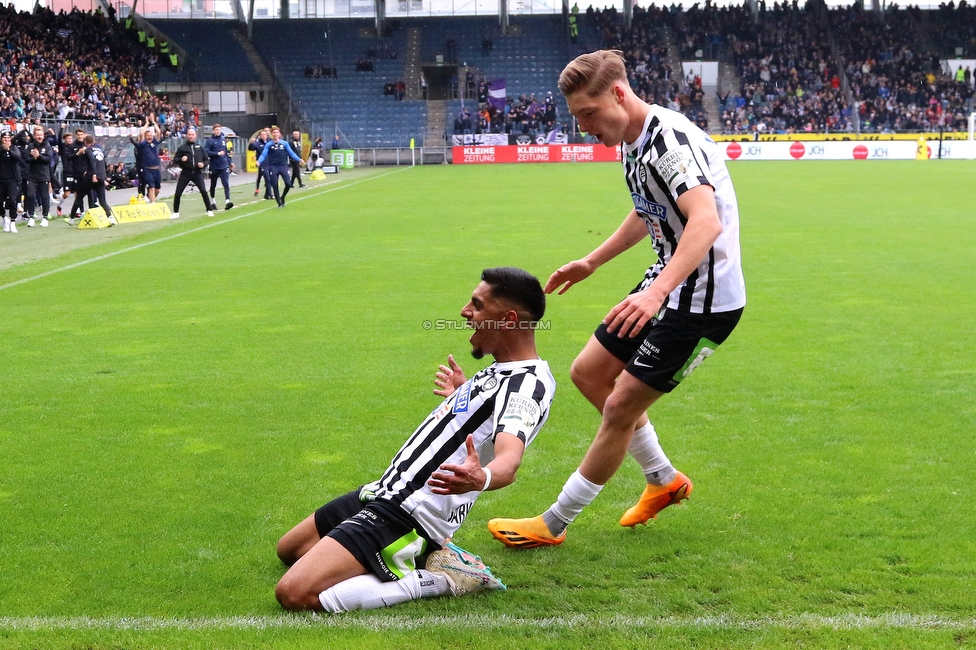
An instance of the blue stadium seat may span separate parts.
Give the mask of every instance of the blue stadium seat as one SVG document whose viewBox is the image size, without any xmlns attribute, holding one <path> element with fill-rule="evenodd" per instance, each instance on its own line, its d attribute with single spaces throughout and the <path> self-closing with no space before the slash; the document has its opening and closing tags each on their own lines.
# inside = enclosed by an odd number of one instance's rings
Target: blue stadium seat
<svg viewBox="0 0 976 650">
<path fill-rule="evenodd" d="M 232 30 L 238 29 L 238 22 L 228 20 L 152 20 L 152 24 L 171 40 L 186 51 L 188 59 L 184 64 L 182 77 L 170 74 L 174 81 L 217 83 L 221 82 L 242 83 L 260 83 L 260 76 L 249 61 L 241 44 L 232 34 Z M 164 81 L 162 73 L 160 80 Z"/>
</svg>

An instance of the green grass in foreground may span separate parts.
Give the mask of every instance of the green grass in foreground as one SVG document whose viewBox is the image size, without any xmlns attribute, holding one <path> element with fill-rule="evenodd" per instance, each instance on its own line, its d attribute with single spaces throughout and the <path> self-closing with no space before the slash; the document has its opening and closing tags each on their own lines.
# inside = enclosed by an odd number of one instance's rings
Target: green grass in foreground
<svg viewBox="0 0 976 650">
<path fill-rule="evenodd" d="M 512 553 L 492 540 L 483 526 L 489 517 L 535 515 L 550 504 L 590 443 L 599 418 L 568 380 L 568 366 L 602 316 L 637 282 L 653 254 L 645 242 L 550 304 L 539 346 L 561 383 L 548 426 L 527 454 L 516 485 L 481 498 L 456 540 L 481 556 L 510 587 L 508 594 L 417 602 L 386 610 L 323 619 L 281 614 L 271 590 L 283 571 L 272 552 L 276 538 L 322 502 L 376 475 L 435 401 L 431 374 L 449 352 L 467 359 L 467 332 L 424 330 L 423 320 L 454 319 L 485 266 L 521 265 L 544 279 L 556 266 L 590 251 L 616 227 L 630 205 L 616 164 L 406 168 L 335 191 L 307 190 L 281 209 L 241 218 L 0 291 L 4 400 L 0 406 L 0 646 L 21 647 L 620 647 L 951 647 L 971 644 L 976 632 L 975 361 L 973 336 L 976 232 L 969 194 L 976 168 L 971 162 L 734 164 L 749 303 L 736 334 L 684 385 L 651 413 L 669 455 L 696 483 L 694 497 L 644 529 L 621 529 L 616 519 L 641 491 L 642 478 L 631 460 L 574 525 L 563 547 Z M 204 225 L 193 221 L 5 270 L 2 284 Z"/>
</svg>

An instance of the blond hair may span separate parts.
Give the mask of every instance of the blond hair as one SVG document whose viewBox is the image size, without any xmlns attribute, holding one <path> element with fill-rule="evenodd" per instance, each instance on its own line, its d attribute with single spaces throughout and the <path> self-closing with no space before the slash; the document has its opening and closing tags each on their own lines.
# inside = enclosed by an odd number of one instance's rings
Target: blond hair
<svg viewBox="0 0 976 650">
<path fill-rule="evenodd" d="M 568 64 L 561 73 L 558 82 L 558 86 L 563 95 L 568 96 L 577 92 L 585 92 L 588 96 L 593 97 L 605 92 L 614 82 L 620 81 L 627 82 L 625 62 L 621 50 L 600 50 L 595 52 L 584 54 L 579 56 Z"/>
</svg>

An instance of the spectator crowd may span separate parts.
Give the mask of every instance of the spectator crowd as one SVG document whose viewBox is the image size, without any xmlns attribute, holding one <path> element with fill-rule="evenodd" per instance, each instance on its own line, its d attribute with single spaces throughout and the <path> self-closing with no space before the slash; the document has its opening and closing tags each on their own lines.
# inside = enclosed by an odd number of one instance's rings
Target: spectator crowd
<svg viewBox="0 0 976 650">
<path fill-rule="evenodd" d="M 143 85 L 142 74 L 157 66 L 157 56 L 140 45 L 115 22 L 99 12 L 89 13 L 77 11 L 55 13 L 39 6 L 34 13 L 18 12 L 9 5 L 0 9 L 0 119 L 17 122 L 38 119 L 48 122 L 74 120 L 84 120 L 107 126 L 143 125 L 149 114 L 156 113 L 172 134 L 184 134 L 190 117 L 186 111 L 168 104 L 165 96 L 154 95 Z"/>
<path fill-rule="evenodd" d="M 958 56 L 976 57 L 976 9 L 963 1 L 957 6 L 950 2 L 926 13 L 917 7 L 902 9 L 892 3 L 880 14 L 857 5 L 829 9 L 821 2 L 774 2 L 769 6 L 761 0 L 755 14 L 748 5 L 717 7 L 708 2 L 683 12 L 649 10 L 656 24 L 672 28 L 683 60 L 705 57 L 734 67 L 737 87 L 723 89 L 716 98 L 722 133 L 872 132 L 964 130 L 973 107 L 973 72 L 963 69 L 942 71 L 941 60 Z M 685 85 L 690 101 L 680 101 L 680 109 L 694 119 L 697 105 L 690 80 Z M 625 47 L 627 43 L 617 26 L 617 43 Z M 667 94 L 662 104 L 676 108 Z M 639 25 L 639 13 L 635 10 L 634 25 Z M 612 30 L 604 29 L 605 45 L 608 37 Z M 639 79 L 635 65 L 632 75 Z"/>
<path fill-rule="evenodd" d="M 931 11 L 889 4 L 881 14 L 857 5 L 829 9 L 819 0 L 802 4 L 795 0 L 769 3 L 759 0 L 756 12 L 747 4 L 718 7 L 707 1 L 684 10 L 676 6 L 635 7 L 629 30 L 617 9 L 588 10 L 578 18 L 582 35 L 580 51 L 607 48 L 622 50 L 632 87 L 643 100 L 681 112 L 704 129 L 730 134 L 826 132 L 965 131 L 974 106 L 975 71 L 960 66 L 952 70 L 942 70 L 942 61 L 958 57 L 976 58 L 976 8 L 963 0 L 957 5 L 950 1 Z M 459 114 L 454 124 L 455 132 L 511 132 L 535 126 L 527 109 L 523 120 L 522 98 L 510 98 L 500 111 L 485 103 L 485 85 L 479 88 L 479 111 Z M 674 74 L 679 61 L 719 60 L 721 70 L 729 71 L 718 94 L 706 96 L 699 76 Z M 718 124 L 708 124 L 709 101 L 717 107 Z"/>
<path fill-rule="evenodd" d="M 474 113 L 464 108 L 454 117 L 454 134 L 478 134 L 487 133 L 535 136 L 540 133 L 547 134 L 559 128 L 558 113 L 554 96 L 550 90 L 540 102 L 533 93 L 516 97 L 507 96 L 503 101 L 489 101 L 489 81 L 481 80 L 478 84 L 478 110 Z"/>
</svg>

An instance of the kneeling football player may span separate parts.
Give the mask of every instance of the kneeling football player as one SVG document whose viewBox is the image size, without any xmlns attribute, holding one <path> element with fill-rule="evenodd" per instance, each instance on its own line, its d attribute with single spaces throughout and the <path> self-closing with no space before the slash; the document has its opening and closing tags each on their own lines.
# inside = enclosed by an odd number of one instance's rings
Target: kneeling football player
<svg viewBox="0 0 976 650">
<path fill-rule="evenodd" d="M 545 315 L 545 297 L 538 279 L 519 268 L 486 269 L 461 314 L 473 331 L 470 341 L 475 359 L 491 354 L 495 362 L 467 380 L 452 356 L 436 375 L 437 393 L 446 399 L 425 418 L 399 450 L 380 479 L 326 503 L 283 536 L 276 547 L 279 558 L 290 567 L 275 587 L 276 598 L 285 609 L 337 612 L 377 608 L 420 598 L 506 589 L 479 559 L 449 542 L 481 492 L 503 488 L 513 482 L 526 446 L 532 442 L 547 419 L 556 384 L 547 363 L 537 355 L 533 325 Z"/>
</svg>

